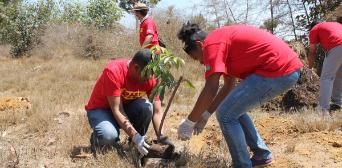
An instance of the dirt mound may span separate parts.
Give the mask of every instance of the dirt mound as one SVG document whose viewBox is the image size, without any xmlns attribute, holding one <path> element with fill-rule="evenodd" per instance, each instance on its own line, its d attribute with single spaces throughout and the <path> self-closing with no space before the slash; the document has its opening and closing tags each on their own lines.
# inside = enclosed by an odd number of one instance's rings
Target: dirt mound
<svg viewBox="0 0 342 168">
<path fill-rule="evenodd" d="M 0 111 L 11 110 L 23 109 L 27 109 L 31 108 L 31 104 L 29 100 L 27 98 L 21 97 L 0 97 Z"/>
<path fill-rule="evenodd" d="M 301 76 L 296 85 L 291 89 L 284 94 L 275 98 L 272 100 L 263 105 L 262 106 L 261 108 L 266 111 L 274 111 L 278 110 L 289 111 L 298 111 L 304 109 L 312 108 L 317 106 L 317 102 L 319 93 L 319 77 L 314 75 L 312 79 L 307 78 L 308 70 L 309 69 L 304 68 L 301 72 Z"/>
</svg>

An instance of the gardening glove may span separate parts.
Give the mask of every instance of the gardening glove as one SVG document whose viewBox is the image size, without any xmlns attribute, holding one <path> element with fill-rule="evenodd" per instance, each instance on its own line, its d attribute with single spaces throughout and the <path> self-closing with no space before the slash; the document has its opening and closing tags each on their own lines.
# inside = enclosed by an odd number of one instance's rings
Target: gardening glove
<svg viewBox="0 0 342 168">
<path fill-rule="evenodd" d="M 134 135 L 132 139 L 132 140 L 137 146 L 138 150 L 142 155 L 146 155 L 148 154 L 148 150 L 146 150 L 150 148 L 150 147 L 145 141 L 145 136 L 142 136 L 138 133 Z"/>
<path fill-rule="evenodd" d="M 200 120 L 195 124 L 194 129 L 194 134 L 197 135 L 202 132 L 207 122 L 211 115 L 212 114 L 207 111 L 205 111 L 202 115 Z"/>
<path fill-rule="evenodd" d="M 164 145 L 169 145 L 173 147 L 174 147 L 174 145 L 167 136 L 163 135 L 161 135 L 158 141 L 160 143 Z"/>
<path fill-rule="evenodd" d="M 183 119 L 178 129 L 178 138 L 182 140 L 189 140 L 191 138 L 194 128 L 195 122 L 190 121 L 189 119 L 185 119 L 184 121 Z"/>
</svg>

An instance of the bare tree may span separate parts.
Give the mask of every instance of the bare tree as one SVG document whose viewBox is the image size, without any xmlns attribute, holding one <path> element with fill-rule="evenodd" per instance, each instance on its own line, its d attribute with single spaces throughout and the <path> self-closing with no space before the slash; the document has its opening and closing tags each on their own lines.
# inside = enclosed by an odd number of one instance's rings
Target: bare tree
<svg viewBox="0 0 342 168">
<path fill-rule="evenodd" d="M 249 0 L 246 0 L 246 10 L 245 21 L 243 22 L 247 23 L 248 19 L 249 5 Z"/>
<path fill-rule="evenodd" d="M 273 6 L 273 2 L 274 1 L 270 0 L 270 6 L 271 20 L 271 33 L 274 34 L 274 19 Z"/>
<path fill-rule="evenodd" d="M 305 1 L 302 1 L 303 9 L 304 9 L 307 20 L 308 23 L 310 23 L 310 19 L 308 18 L 310 18 L 305 4 Z"/>
<path fill-rule="evenodd" d="M 289 10 L 289 15 L 290 13 L 291 20 L 293 31 L 295 38 L 296 42 L 298 40 L 297 37 L 296 30 L 296 26 L 294 21 L 293 14 L 292 10 L 291 5 L 289 2 L 289 0 L 286 0 Z"/>
<path fill-rule="evenodd" d="M 215 16 L 214 22 L 218 25 L 216 26 L 219 27 L 221 26 L 220 22 L 221 18 L 220 20 L 221 17 L 220 16 L 219 1 L 217 0 L 209 0 L 208 2 L 210 3 L 210 7 L 213 9 L 213 13 Z"/>
<path fill-rule="evenodd" d="M 228 20 L 229 16 L 228 11 L 229 9 L 229 11 L 234 22 L 238 22 L 237 21 L 231 8 L 230 5 L 229 5 L 227 0 L 223 0 L 223 5 L 225 14 Z M 227 9 L 228 7 L 228 10 Z"/>
</svg>

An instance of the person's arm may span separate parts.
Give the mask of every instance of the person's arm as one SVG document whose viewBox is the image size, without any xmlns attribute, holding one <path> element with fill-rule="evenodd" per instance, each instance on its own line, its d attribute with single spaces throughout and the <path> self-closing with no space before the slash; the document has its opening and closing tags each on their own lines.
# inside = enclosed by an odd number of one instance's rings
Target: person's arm
<svg viewBox="0 0 342 168">
<path fill-rule="evenodd" d="M 219 93 L 218 93 L 208 109 L 208 112 L 212 114 L 213 113 L 214 113 L 219 105 L 223 100 L 235 86 L 236 80 L 236 78 L 229 76 L 225 76 L 224 79 L 224 84 L 222 88 L 220 89 Z"/>
<path fill-rule="evenodd" d="M 145 47 L 149 45 L 150 44 L 151 44 L 153 37 L 153 36 L 154 35 L 150 34 L 146 36 L 142 45 L 142 47 Z"/>
<path fill-rule="evenodd" d="M 317 47 L 316 49 L 316 44 L 314 44 L 310 43 L 310 45 L 308 57 L 307 60 L 308 58 L 308 68 L 311 69 L 314 67 L 314 61 L 316 57 L 316 51 Z"/>
<path fill-rule="evenodd" d="M 221 74 L 219 73 L 215 73 L 206 78 L 206 80 L 205 85 L 199 97 L 198 98 L 196 103 L 191 113 L 189 114 L 188 119 L 193 122 L 198 122 L 196 121 L 200 120 L 202 113 L 204 113 L 205 110 L 209 108 L 209 107 L 212 103 L 217 93 L 219 85 L 219 81 Z"/>
<path fill-rule="evenodd" d="M 153 110 L 154 108 L 153 114 L 153 118 L 152 120 L 154 129 L 157 137 L 161 136 L 159 134 L 159 130 L 161 121 L 163 114 L 163 113 L 161 105 L 161 101 L 159 100 L 155 100 L 153 104 Z M 161 132 L 163 135 L 163 128 Z"/>
<path fill-rule="evenodd" d="M 113 115 L 115 119 L 118 123 L 121 128 L 128 134 L 128 136 L 132 138 L 137 132 L 126 116 L 123 114 L 125 114 L 123 108 L 122 102 L 120 97 L 108 96 L 107 99 L 111 108 Z"/>
<path fill-rule="evenodd" d="M 202 132 L 210 117 L 216 110 L 219 105 L 223 100 L 235 86 L 236 80 L 235 78 L 227 76 L 225 76 L 224 79 L 224 86 L 220 89 L 219 93 L 218 93 L 208 109 L 203 113 L 202 112 L 201 119 L 198 121 L 197 121 L 194 127 L 194 134 L 196 135 Z"/>
</svg>

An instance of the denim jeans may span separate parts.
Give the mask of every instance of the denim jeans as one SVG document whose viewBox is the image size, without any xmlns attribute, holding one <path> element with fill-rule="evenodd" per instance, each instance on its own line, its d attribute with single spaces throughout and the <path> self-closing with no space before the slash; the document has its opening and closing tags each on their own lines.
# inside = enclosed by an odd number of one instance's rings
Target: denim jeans
<svg viewBox="0 0 342 168">
<path fill-rule="evenodd" d="M 120 132 L 119 131 L 120 127 L 119 125 L 113 116 L 111 109 L 95 109 L 87 111 L 88 120 L 90 125 L 93 130 L 93 134 L 92 134 L 95 138 L 96 146 L 112 145 L 119 140 L 119 136 Z M 142 135 L 145 135 L 147 131 L 152 118 L 153 110 L 153 106 L 148 100 L 144 99 L 138 99 L 124 105 L 124 110 L 129 120 L 138 133 Z"/>
<path fill-rule="evenodd" d="M 342 45 L 340 45 L 328 51 L 326 58 L 324 59 L 323 66 L 321 74 L 320 83 L 320 94 L 319 103 L 321 110 L 328 111 L 330 107 L 330 100 L 332 100 L 332 104 L 333 103 L 337 105 L 342 106 Z"/>
<path fill-rule="evenodd" d="M 299 70 L 286 76 L 274 78 L 267 78 L 253 74 L 249 76 L 231 91 L 220 104 L 217 110 L 216 116 L 229 149 L 233 162 L 233 167 L 238 168 L 247 168 L 252 167 L 248 150 L 247 149 L 247 145 L 249 146 L 255 157 L 262 159 L 267 159 L 272 157 L 272 153 L 266 145 L 257 131 L 251 119 L 248 115 L 247 112 L 253 108 L 258 106 L 268 101 L 289 89 L 296 83 L 300 76 L 300 72 Z"/>
</svg>

